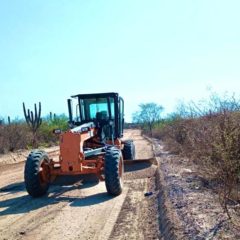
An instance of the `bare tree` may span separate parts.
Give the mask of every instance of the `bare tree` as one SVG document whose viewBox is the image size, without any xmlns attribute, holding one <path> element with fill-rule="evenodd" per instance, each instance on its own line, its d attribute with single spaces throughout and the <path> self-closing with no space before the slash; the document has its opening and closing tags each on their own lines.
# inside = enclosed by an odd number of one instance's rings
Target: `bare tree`
<svg viewBox="0 0 240 240">
<path fill-rule="evenodd" d="M 152 135 L 152 133 L 153 127 L 156 122 L 160 120 L 160 116 L 164 108 L 162 106 L 152 102 L 144 104 L 143 103 L 139 105 L 140 109 L 140 110 L 134 113 L 133 116 L 133 122 L 136 123 L 140 124 L 143 126 L 147 126 L 148 130 L 149 130 L 151 135 Z"/>
</svg>

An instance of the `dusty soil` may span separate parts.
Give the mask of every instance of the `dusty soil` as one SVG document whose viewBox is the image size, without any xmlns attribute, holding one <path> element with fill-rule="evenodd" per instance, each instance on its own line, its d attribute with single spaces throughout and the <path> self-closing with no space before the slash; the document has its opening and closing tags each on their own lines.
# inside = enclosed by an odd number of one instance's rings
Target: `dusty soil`
<svg viewBox="0 0 240 240">
<path fill-rule="evenodd" d="M 59 179 L 50 187 L 48 195 L 37 199 L 33 199 L 26 193 L 23 180 L 24 161 L 29 152 L 20 152 L 15 154 L 0 156 L 0 239 L 64 239 L 156 239 L 160 238 L 158 224 L 158 211 L 157 192 L 155 188 L 155 176 L 157 165 L 146 163 L 126 166 L 125 181 L 125 185 L 123 193 L 117 197 L 112 197 L 107 194 L 104 182 L 99 182 L 93 177 Z M 145 140 L 140 134 L 139 130 L 130 130 L 126 132 L 126 138 L 133 138 L 136 145 L 137 158 L 153 158 L 152 144 Z M 152 195 L 145 197 L 144 193 L 153 191 Z"/>
<path fill-rule="evenodd" d="M 105 182 L 99 182 L 92 176 L 77 178 L 59 178 L 50 188 L 48 196 L 37 199 L 33 199 L 26 193 L 23 181 L 24 162 L 28 152 L 20 152 L 8 155 L 0 156 L 0 239 L 51 239 L 55 240 L 60 239 L 150 239 L 187 239 L 200 240 L 211 239 L 215 240 L 224 239 L 240 239 L 240 217 L 233 208 L 240 208 L 240 205 L 229 205 L 232 220 L 228 219 L 227 214 L 223 212 L 218 200 L 218 196 L 212 185 L 199 174 L 195 165 L 186 159 L 171 154 L 165 151 L 162 143 L 155 139 L 144 139 L 138 130 L 127 130 L 125 138 L 132 138 L 136 146 L 137 159 L 157 159 L 153 163 L 145 162 L 125 166 L 124 185 L 124 191 L 120 196 L 113 198 L 106 193 Z M 150 193 L 149 197 L 144 195 Z M 46 149 L 51 151 L 56 149 Z"/>
<path fill-rule="evenodd" d="M 152 141 L 155 147 L 155 152 L 159 162 L 161 179 L 160 181 L 162 190 L 166 197 L 164 204 L 167 210 L 173 229 L 175 232 L 176 239 L 186 239 L 201 240 L 210 239 L 214 240 L 227 239 L 235 240 L 240 239 L 240 216 L 236 214 L 240 212 L 240 211 L 232 211 L 236 208 L 240 209 L 240 204 L 229 205 L 229 209 L 233 220 L 230 221 L 226 213 L 224 213 L 220 205 L 218 195 L 212 184 L 201 176 L 196 165 L 190 161 L 179 156 L 171 154 L 164 150 L 162 143 L 155 139 Z"/>
<path fill-rule="evenodd" d="M 156 180 L 155 174 L 158 167 L 157 165 L 150 165 L 150 163 L 141 163 L 143 164 L 129 165 L 125 165 L 125 184 L 128 189 L 128 193 L 124 202 L 121 210 L 112 232 L 109 239 L 127 239 L 160 239 L 158 219 L 158 207 L 157 194 L 158 192 L 155 186 Z M 154 157 L 152 144 L 144 139 L 140 135 L 138 130 L 130 130 L 128 136 L 130 139 L 134 139 L 136 146 L 136 159 L 146 159 Z M 152 195 L 145 197 L 143 193 L 152 193 Z"/>
</svg>

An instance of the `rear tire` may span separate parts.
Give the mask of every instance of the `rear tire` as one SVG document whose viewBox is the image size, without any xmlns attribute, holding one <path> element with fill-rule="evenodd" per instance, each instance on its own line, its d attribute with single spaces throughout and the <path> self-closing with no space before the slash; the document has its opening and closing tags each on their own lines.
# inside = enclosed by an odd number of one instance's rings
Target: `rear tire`
<svg viewBox="0 0 240 240">
<path fill-rule="evenodd" d="M 135 146 L 132 140 L 128 140 L 124 142 L 124 146 L 123 151 L 122 150 L 124 160 L 135 160 Z"/>
<path fill-rule="evenodd" d="M 105 159 L 105 183 L 107 191 L 110 195 L 117 196 L 121 194 L 123 187 L 123 171 L 124 173 L 122 155 L 120 150 L 114 147 L 112 147 L 106 150 Z"/>
<path fill-rule="evenodd" d="M 27 192 L 33 197 L 39 197 L 45 194 L 47 191 L 49 187 L 50 183 L 50 170 L 49 161 L 50 163 L 48 156 L 46 152 L 38 150 L 35 150 L 30 153 L 28 157 L 25 165 L 24 176 L 25 184 Z"/>
</svg>

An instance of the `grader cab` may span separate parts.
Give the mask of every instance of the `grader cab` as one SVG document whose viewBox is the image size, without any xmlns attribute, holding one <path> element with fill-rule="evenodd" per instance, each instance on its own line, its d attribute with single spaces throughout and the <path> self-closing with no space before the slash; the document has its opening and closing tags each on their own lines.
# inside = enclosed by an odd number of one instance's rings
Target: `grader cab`
<svg viewBox="0 0 240 240">
<path fill-rule="evenodd" d="M 38 197 L 44 195 L 47 191 L 51 183 L 57 176 L 64 175 L 96 174 L 100 180 L 104 180 L 108 194 L 116 196 L 122 193 L 123 187 L 124 160 L 135 160 L 135 147 L 132 140 L 122 141 L 124 125 L 124 100 L 116 93 L 98 93 L 96 94 L 80 94 L 72 96 L 72 99 L 68 99 L 69 123 L 69 131 L 63 132 L 56 130 L 55 133 L 59 133 L 59 137 L 60 149 L 58 153 L 57 159 L 49 155 L 45 152 L 41 150 L 33 150 L 29 155 L 26 162 L 24 174 L 26 189 L 29 194 L 34 197 Z M 73 104 L 72 100 L 77 101 L 73 109 Z M 74 110 L 76 110 L 75 116 L 72 115 Z"/>
</svg>

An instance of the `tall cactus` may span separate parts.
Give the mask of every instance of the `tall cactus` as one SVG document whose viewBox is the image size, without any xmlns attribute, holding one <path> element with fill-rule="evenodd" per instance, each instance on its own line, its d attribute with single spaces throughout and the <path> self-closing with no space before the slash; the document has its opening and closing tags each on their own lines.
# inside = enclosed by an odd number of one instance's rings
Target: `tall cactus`
<svg viewBox="0 0 240 240">
<path fill-rule="evenodd" d="M 50 121 L 55 121 L 56 119 L 56 114 L 51 112 L 50 111 L 49 116 Z"/>
<path fill-rule="evenodd" d="M 52 117 L 52 113 L 51 111 L 49 115 L 50 120 L 51 122 L 53 118 Z"/>
<path fill-rule="evenodd" d="M 41 102 L 39 102 L 39 107 L 37 111 L 37 106 L 38 105 L 34 104 L 34 114 L 32 110 L 31 112 L 30 109 L 27 109 L 27 112 L 26 110 L 24 102 L 23 103 L 23 110 L 25 118 L 26 121 L 33 134 L 33 139 L 32 144 L 33 142 L 33 147 L 36 147 L 37 145 L 36 133 L 42 122 L 41 113 Z"/>
</svg>

